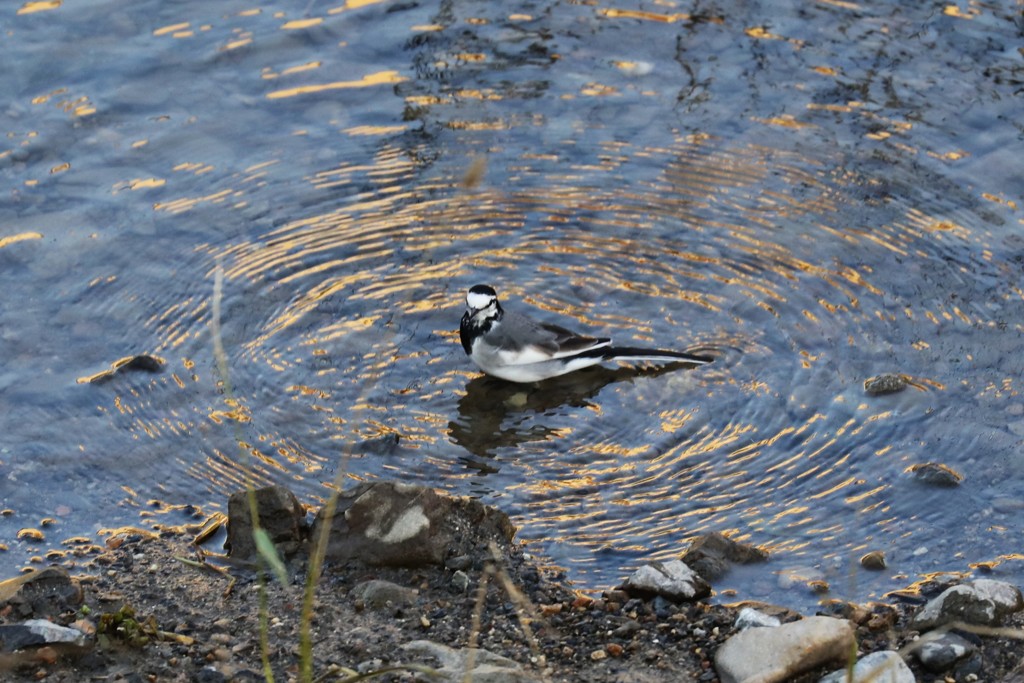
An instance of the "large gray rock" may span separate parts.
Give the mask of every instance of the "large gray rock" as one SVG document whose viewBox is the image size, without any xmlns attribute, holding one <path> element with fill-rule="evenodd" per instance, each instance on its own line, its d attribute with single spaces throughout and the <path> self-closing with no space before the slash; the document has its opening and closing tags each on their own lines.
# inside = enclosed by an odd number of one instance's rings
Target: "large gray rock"
<svg viewBox="0 0 1024 683">
<path fill-rule="evenodd" d="M 712 582 L 726 574 L 732 564 L 744 564 L 767 561 L 769 556 L 768 552 L 754 546 L 735 542 L 717 531 L 706 535 L 699 536 L 693 540 L 681 559 L 707 581 Z"/>
<path fill-rule="evenodd" d="M 819 683 L 915 683 L 915 675 L 896 651 L 878 651 L 860 658 L 854 666 L 851 680 L 846 669 L 837 670 L 820 679 Z"/>
<path fill-rule="evenodd" d="M 957 620 L 971 624 L 992 626 L 1000 624 L 1003 618 L 1024 608 L 1024 601 L 1020 589 L 1008 583 L 989 579 L 980 579 L 970 583 L 951 587 L 926 604 L 913 620 L 911 627 L 917 630 L 928 630 Z"/>
<path fill-rule="evenodd" d="M 445 496 L 428 487 L 390 482 L 363 483 L 352 490 L 341 492 L 330 527 L 325 555 L 328 562 L 358 561 L 371 566 L 401 566 L 412 567 L 443 564 L 446 557 L 481 552 L 489 541 L 510 543 L 515 531 L 507 516 L 474 500 Z M 322 508 L 314 519 L 313 540 L 318 540 L 323 525 L 329 522 Z"/>
<path fill-rule="evenodd" d="M 710 594 L 710 585 L 696 572 L 680 560 L 674 560 L 667 562 L 655 562 L 639 567 L 623 584 L 622 589 L 631 595 L 644 598 L 659 596 L 675 602 L 698 600 Z"/>
<path fill-rule="evenodd" d="M 300 550 L 306 537 L 305 512 L 295 495 L 287 488 L 280 486 L 271 486 L 253 490 L 259 526 L 266 532 L 279 553 L 285 557 L 290 557 Z M 226 548 L 231 557 L 243 560 L 253 560 L 258 556 L 253 534 L 254 530 L 248 490 L 234 492 L 229 498 Z"/>
<path fill-rule="evenodd" d="M 829 617 L 810 617 L 773 628 L 754 628 L 743 631 L 729 638 L 717 651 L 714 664 L 723 683 L 774 683 L 788 680 L 800 674 L 827 664 L 842 664 L 855 650 L 855 636 L 853 627 L 848 621 Z"/>
</svg>

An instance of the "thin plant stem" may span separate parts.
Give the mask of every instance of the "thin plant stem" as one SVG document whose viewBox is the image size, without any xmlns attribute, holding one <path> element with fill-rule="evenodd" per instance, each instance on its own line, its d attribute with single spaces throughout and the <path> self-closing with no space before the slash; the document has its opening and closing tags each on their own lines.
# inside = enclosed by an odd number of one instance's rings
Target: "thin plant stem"
<svg viewBox="0 0 1024 683">
<path fill-rule="evenodd" d="M 221 306 L 223 298 L 223 265 L 218 258 L 214 273 L 214 289 L 212 303 L 211 333 L 214 347 L 214 357 L 227 400 L 232 401 L 234 394 L 230 379 L 228 359 L 223 343 L 221 324 Z M 274 683 L 274 676 L 270 660 L 269 643 L 269 602 L 265 574 L 262 561 L 258 566 L 257 573 L 259 589 L 259 612 L 261 661 L 265 682 Z M 254 537 L 260 529 L 253 473 L 249 467 L 243 466 L 246 477 L 247 499 Z M 243 455 L 241 461 L 246 463 L 251 455 L 242 445 L 242 437 L 237 420 L 234 424 L 236 442 Z"/>
</svg>

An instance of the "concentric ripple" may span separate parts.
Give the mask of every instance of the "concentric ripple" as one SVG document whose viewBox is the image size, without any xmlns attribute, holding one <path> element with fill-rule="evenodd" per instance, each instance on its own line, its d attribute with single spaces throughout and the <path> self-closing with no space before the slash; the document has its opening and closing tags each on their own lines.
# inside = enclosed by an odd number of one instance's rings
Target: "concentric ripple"
<svg viewBox="0 0 1024 683">
<path fill-rule="evenodd" d="M 696 534 L 718 530 L 773 550 L 771 566 L 731 579 L 741 596 L 775 599 L 777 573 L 817 574 L 859 598 L 880 593 L 934 571 L 964 571 L 968 562 L 1005 562 L 1021 495 L 1019 342 L 1022 330 L 1021 229 L 1010 148 L 1015 54 L 986 46 L 1013 43 L 1011 24 L 989 7 L 952 31 L 953 16 L 903 6 L 779 5 L 768 23 L 758 4 L 723 5 L 708 15 L 570 2 L 537 9 L 466 1 L 452 5 L 353 3 L 302 18 L 291 7 L 223 14 L 195 2 L 160 9 L 139 2 L 112 26 L 82 5 L 19 21 L 4 48 L 25 69 L 2 76 L 14 102 L 1 159 L 12 189 L 0 246 L 5 315 L 2 410 L 12 446 L 0 452 L 10 482 L 35 481 L 39 491 L 11 490 L 17 514 L 52 506 L 86 531 L 152 498 L 217 507 L 239 487 L 279 481 L 312 503 L 350 480 L 396 478 L 481 497 L 508 510 L 535 551 L 566 567 L 583 588 L 605 588 L 643 559 L 675 557 Z M 536 385 L 512 385 L 481 376 L 465 357 L 456 332 L 468 286 L 494 284 L 506 305 L 625 344 L 698 351 L 717 358 L 706 367 L 597 368 Z M 938 462 L 966 475 L 956 490 L 930 489 L 910 473 L 923 462 Z M 79 35 L 87 61 L 55 60 L 44 46 L 55 25 Z M 920 41 L 910 62 L 901 39 L 925 27 L 975 68 L 964 70 Z M 78 382 L 135 353 L 164 358 L 162 371 L 120 370 L 103 383 Z M 902 393 L 869 396 L 863 381 L 890 371 L 910 380 Z M 855 559 L 867 549 L 885 549 L 894 576 L 860 572 Z"/>
</svg>

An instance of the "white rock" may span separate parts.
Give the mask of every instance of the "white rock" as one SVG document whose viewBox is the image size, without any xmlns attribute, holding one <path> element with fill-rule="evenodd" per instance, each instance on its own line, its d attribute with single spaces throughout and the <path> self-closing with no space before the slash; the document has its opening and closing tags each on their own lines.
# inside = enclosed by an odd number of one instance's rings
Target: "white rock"
<svg viewBox="0 0 1024 683">
<path fill-rule="evenodd" d="M 466 668 L 469 663 L 470 650 L 463 648 L 454 648 L 427 640 L 418 640 L 403 644 L 400 648 L 414 656 L 434 658 L 441 663 L 440 680 L 458 683 L 468 680 L 474 683 L 532 683 L 538 679 L 524 670 L 517 662 L 483 649 L 472 650 L 474 668 L 467 672 Z"/>
<path fill-rule="evenodd" d="M 628 593 L 637 594 L 659 595 L 673 601 L 696 600 L 710 595 L 710 585 L 687 565 L 678 559 L 667 562 L 656 562 L 645 565 L 636 570 L 626 581 L 623 586 Z"/>
<path fill-rule="evenodd" d="M 765 614 L 755 609 L 746 607 L 741 610 L 736 619 L 735 626 L 738 630 L 744 630 L 753 627 L 778 627 L 781 623 L 778 618 Z"/>
<path fill-rule="evenodd" d="M 1008 583 L 990 579 L 977 579 L 971 583 L 976 592 L 981 596 L 992 601 L 999 616 L 1016 612 L 1024 608 L 1024 598 L 1019 588 Z"/>
<path fill-rule="evenodd" d="M 854 666 L 852 680 L 848 678 L 846 669 L 840 669 L 820 679 L 819 683 L 884 683 L 915 683 L 915 676 L 896 651 L 878 651 L 865 656 L 858 660 Z"/>
<path fill-rule="evenodd" d="M 832 662 L 842 663 L 855 648 L 854 629 L 848 621 L 829 617 L 809 617 L 802 620 L 771 628 L 748 629 L 729 638 L 719 649 L 715 657 L 716 668 L 722 683 L 773 683 L 788 680 L 804 672 Z"/>
<path fill-rule="evenodd" d="M 975 645 L 969 641 L 954 633 L 947 632 L 937 637 L 931 637 L 932 633 L 925 636 L 925 641 L 917 651 L 917 657 L 925 668 L 934 673 L 942 673 L 969 655 L 977 649 Z"/>
<path fill-rule="evenodd" d="M 86 641 L 87 637 L 83 632 L 77 629 L 58 625 L 46 619 L 28 619 L 20 625 L 43 640 L 43 644 L 70 643 L 81 645 Z"/>
<path fill-rule="evenodd" d="M 962 621 L 973 624 L 986 625 L 997 625 L 1006 614 L 1018 611 L 1024 606 L 1024 600 L 1019 589 L 1007 583 L 988 579 L 981 579 L 969 584 L 964 584 L 951 587 L 926 604 L 913 620 L 912 627 L 922 631 L 955 621 Z"/>
</svg>

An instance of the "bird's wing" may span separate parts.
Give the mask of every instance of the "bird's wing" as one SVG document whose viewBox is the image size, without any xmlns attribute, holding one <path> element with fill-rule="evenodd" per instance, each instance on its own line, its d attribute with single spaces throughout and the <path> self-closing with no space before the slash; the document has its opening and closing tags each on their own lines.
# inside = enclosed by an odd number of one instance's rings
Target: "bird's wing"
<svg viewBox="0 0 1024 683">
<path fill-rule="evenodd" d="M 552 354 L 553 358 L 562 358 L 576 355 L 592 349 L 609 346 L 612 341 L 608 338 L 597 338 L 582 336 L 556 325 L 542 324 L 542 328 L 554 335 Z"/>
<path fill-rule="evenodd" d="M 565 328 L 556 325 L 539 323 L 523 315 L 506 312 L 502 324 L 491 333 L 488 339 L 498 347 L 500 357 L 506 365 L 523 365 L 542 362 L 574 356 L 587 350 L 610 345 L 610 339 L 603 339 L 581 336 Z"/>
</svg>

